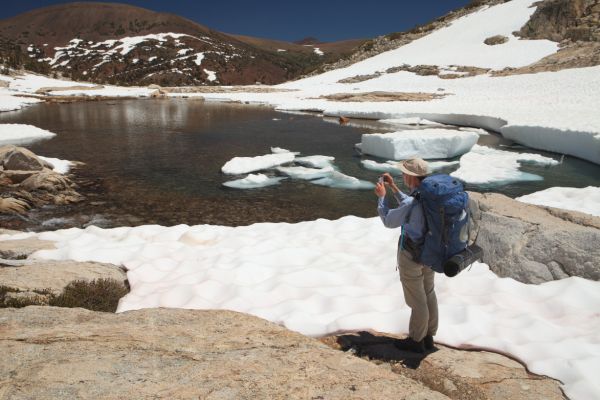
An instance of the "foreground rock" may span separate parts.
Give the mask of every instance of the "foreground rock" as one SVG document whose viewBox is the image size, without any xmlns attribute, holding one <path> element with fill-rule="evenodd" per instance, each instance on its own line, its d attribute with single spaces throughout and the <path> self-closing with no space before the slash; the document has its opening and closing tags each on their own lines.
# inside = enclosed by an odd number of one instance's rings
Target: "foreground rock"
<svg viewBox="0 0 600 400">
<path fill-rule="evenodd" d="M 525 204 L 511 199 L 503 195 L 490 193 L 482 194 L 469 192 L 474 204 L 473 212 L 476 225 L 476 243 L 484 249 L 483 261 L 500 277 L 510 277 L 525 283 L 538 283 L 575 276 L 593 280 L 600 280 L 600 218 L 577 212 Z"/>
<path fill-rule="evenodd" d="M 445 395 L 427 388 L 417 381 L 342 352 L 332 349 L 317 341 L 258 318 L 229 311 L 215 311 L 148 309 L 120 314 L 96 313 L 84 310 L 47 307 L 29 307 L 21 309 L 0 309 L 0 323 L 3 339 L 0 343 L 0 376 L 4 376 L 2 396 L 13 399 L 47 398 L 60 399 L 85 398 L 191 398 L 214 399 L 354 399 L 363 398 L 426 399 L 448 399 Z"/>
<path fill-rule="evenodd" d="M 0 214 L 25 214 L 30 208 L 38 208 L 48 204 L 61 205 L 80 202 L 83 198 L 76 190 L 76 185 L 67 177 L 52 170 L 53 166 L 25 148 L 9 145 L 0 147 Z"/>
<path fill-rule="evenodd" d="M 453 399 L 468 400 L 483 399 L 492 400 L 565 399 L 559 386 L 559 382 L 552 379 L 531 374 L 518 362 L 499 354 L 482 351 L 471 351 L 457 350 L 437 344 L 435 350 L 422 356 L 400 351 L 392 344 L 397 338 L 374 332 L 361 332 L 349 334 L 325 337 L 320 340 L 333 348 L 350 352 L 361 358 L 383 365 L 389 365 L 392 371 L 402 376 L 418 380 L 431 389 L 442 393 Z"/>
</svg>

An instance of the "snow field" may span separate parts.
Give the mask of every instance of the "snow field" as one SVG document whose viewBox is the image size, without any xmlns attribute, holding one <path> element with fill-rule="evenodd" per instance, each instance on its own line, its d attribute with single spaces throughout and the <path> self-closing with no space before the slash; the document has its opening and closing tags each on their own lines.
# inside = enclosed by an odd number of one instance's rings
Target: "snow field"
<svg viewBox="0 0 600 400">
<path fill-rule="evenodd" d="M 577 211 L 600 217 L 600 187 L 595 187 L 589 186 L 584 188 L 555 187 L 540 191 L 516 198 L 516 200 L 526 203 Z"/>
<path fill-rule="evenodd" d="M 310 336 L 318 336 L 330 333 L 368 329 L 393 333 L 407 333 L 410 311 L 403 301 L 402 288 L 395 267 L 395 252 L 399 231 L 384 228 L 379 218 L 364 219 L 350 216 L 333 221 L 319 220 L 294 224 L 268 223 L 237 227 L 198 225 L 165 227 L 153 225 L 130 228 L 101 229 L 93 226 L 83 230 L 71 229 L 35 234 L 39 239 L 55 241 L 57 250 L 40 250 L 31 257 L 38 259 L 93 261 L 121 264 L 127 268 L 131 292 L 120 300 L 118 312 L 142 308 L 165 307 L 200 309 L 228 309 L 256 315 Z M 529 285 L 494 275 L 485 264 L 477 263 L 454 278 L 435 275 L 440 311 L 440 326 L 436 341 L 458 347 L 479 347 L 507 353 L 525 362 L 531 371 L 561 380 L 566 394 L 576 400 L 599 398 L 600 390 L 595 375 L 600 366 L 600 314 L 600 283 L 579 278 L 570 278 L 537 285 Z"/>
</svg>

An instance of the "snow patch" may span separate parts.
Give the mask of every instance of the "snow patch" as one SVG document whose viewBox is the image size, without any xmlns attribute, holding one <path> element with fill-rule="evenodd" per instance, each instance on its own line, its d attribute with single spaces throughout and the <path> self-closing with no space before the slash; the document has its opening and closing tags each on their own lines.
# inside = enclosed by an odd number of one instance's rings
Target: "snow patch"
<svg viewBox="0 0 600 400">
<path fill-rule="evenodd" d="M 17 145 L 17 144 L 21 145 L 43 139 L 48 139 L 57 135 L 51 132 L 31 125 L 21 124 L 0 124 L 0 145 L 10 144 Z"/>
<path fill-rule="evenodd" d="M 600 187 L 594 187 L 590 186 L 585 188 L 554 187 L 516 198 L 516 200 L 526 203 L 537 205 L 577 211 L 600 217 Z"/>
</svg>

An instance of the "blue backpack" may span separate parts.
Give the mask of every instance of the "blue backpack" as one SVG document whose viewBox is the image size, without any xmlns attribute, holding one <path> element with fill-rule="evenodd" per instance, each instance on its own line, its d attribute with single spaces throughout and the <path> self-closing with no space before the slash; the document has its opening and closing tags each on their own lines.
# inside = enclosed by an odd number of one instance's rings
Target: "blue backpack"
<svg viewBox="0 0 600 400">
<path fill-rule="evenodd" d="M 417 254 L 417 261 L 432 268 L 436 272 L 444 273 L 443 264 L 450 258 L 467 248 L 469 215 L 468 208 L 469 198 L 462 183 L 457 179 L 445 174 L 427 176 L 413 194 L 418 202 L 423 207 L 423 211 L 426 222 L 426 231 L 423 242 L 419 244 L 420 254 Z"/>
</svg>

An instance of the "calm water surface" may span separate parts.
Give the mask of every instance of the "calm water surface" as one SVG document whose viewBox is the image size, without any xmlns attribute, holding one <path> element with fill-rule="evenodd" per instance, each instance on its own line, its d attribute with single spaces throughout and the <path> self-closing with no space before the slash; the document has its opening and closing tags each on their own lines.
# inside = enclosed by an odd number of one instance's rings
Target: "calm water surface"
<svg viewBox="0 0 600 400">
<path fill-rule="evenodd" d="M 85 204 L 74 207 L 51 207 L 32 214 L 29 220 L 16 227 L 31 229 L 50 229 L 91 224 L 111 226 L 157 223 L 162 225 L 207 223 L 214 224 L 239 225 L 257 222 L 294 222 L 319 218 L 338 218 L 345 215 L 375 216 L 375 197 L 371 191 L 358 191 L 321 187 L 305 181 L 287 179 L 277 186 L 250 190 L 236 190 L 223 187 L 222 183 L 237 177 L 223 175 L 220 170 L 224 163 L 236 156 L 256 156 L 270 153 L 270 147 L 281 147 L 307 155 L 327 155 L 336 157 L 335 165 L 344 173 L 362 179 L 375 181 L 379 173 L 362 168 L 359 155 L 353 149 L 363 133 L 385 131 L 376 123 L 361 123 L 360 127 L 345 126 L 310 115 L 280 113 L 264 107 L 216 104 L 183 99 L 179 100 L 133 100 L 110 102 L 84 102 L 68 104 L 40 104 L 19 111 L 0 114 L 0 123 L 27 123 L 55 132 L 57 137 L 27 145 L 31 150 L 40 155 L 85 162 L 76 174 L 85 180 L 81 190 L 89 198 Z M 526 166 L 522 170 L 544 176 L 545 180 L 537 182 L 520 182 L 499 186 L 469 188 L 478 191 L 497 191 L 513 197 L 554 186 L 568 186 L 581 187 L 600 184 L 600 166 L 567 156 L 563 164 L 550 168 Z M 510 145 L 510 142 L 495 136 L 481 136 L 480 143 L 495 147 Z M 526 149 L 519 150 L 554 156 L 558 155 Z"/>
</svg>

